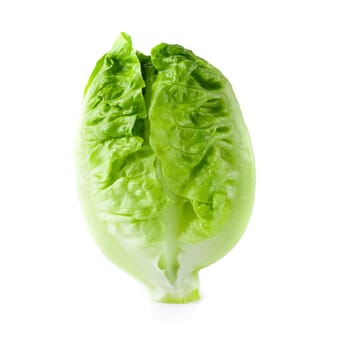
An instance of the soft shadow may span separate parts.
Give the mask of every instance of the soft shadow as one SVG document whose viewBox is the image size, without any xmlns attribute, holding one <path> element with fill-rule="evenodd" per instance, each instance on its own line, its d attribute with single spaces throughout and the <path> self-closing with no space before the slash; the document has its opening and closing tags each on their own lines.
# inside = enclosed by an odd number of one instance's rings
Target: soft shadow
<svg viewBox="0 0 350 350">
<path fill-rule="evenodd" d="M 174 323 L 182 322 L 186 320 L 191 318 L 195 311 L 201 304 L 201 300 L 184 304 L 172 304 L 162 303 L 151 301 L 150 304 L 150 313 L 153 318 L 165 322 L 176 322 Z"/>
</svg>

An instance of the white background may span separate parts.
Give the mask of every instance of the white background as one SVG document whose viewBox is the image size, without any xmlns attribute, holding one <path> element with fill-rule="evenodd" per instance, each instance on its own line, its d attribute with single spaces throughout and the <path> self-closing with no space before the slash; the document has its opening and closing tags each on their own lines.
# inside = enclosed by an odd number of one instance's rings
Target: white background
<svg viewBox="0 0 350 350">
<path fill-rule="evenodd" d="M 350 27 L 348 1 L 219 1 L 72 1 L 4 1 L 0 5 L 0 252 L 0 350 L 43 349 L 104 349 L 221 349 L 279 349 L 350 349 L 350 165 L 350 58 L 349 39 Z M 110 48 L 120 31 L 130 33 L 136 48 L 146 53 L 161 41 L 182 44 L 218 67 L 231 80 L 250 131 L 256 157 L 257 173 L 256 205 L 248 229 L 240 242 L 229 255 L 201 272 L 202 301 L 183 306 L 152 303 L 145 288 L 110 263 L 100 252 L 90 236 L 82 216 L 76 194 L 73 160 L 73 140 L 81 105 L 83 88 L 97 59 Z"/>
</svg>

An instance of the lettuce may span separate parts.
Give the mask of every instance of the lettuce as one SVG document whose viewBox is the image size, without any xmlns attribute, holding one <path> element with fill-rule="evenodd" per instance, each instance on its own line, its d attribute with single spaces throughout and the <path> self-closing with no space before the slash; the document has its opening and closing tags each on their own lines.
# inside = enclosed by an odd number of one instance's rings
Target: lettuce
<svg viewBox="0 0 350 350">
<path fill-rule="evenodd" d="M 150 57 L 134 50 L 129 36 L 123 32 L 115 42 L 111 50 L 98 61 L 85 88 L 83 114 L 77 135 L 75 155 L 78 189 L 83 211 L 94 238 L 106 256 L 121 268 L 146 285 L 157 302 L 184 303 L 199 299 L 198 271 L 219 259 L 232 249 L 244 232 L 250 216 L 254 199 L 255 179 L 254 159 L 249 136 L 236 99 L 230 84 L 220 71 L 188 50 L 178 45 L 161 44 L 153 48 Z"/>
</svg>

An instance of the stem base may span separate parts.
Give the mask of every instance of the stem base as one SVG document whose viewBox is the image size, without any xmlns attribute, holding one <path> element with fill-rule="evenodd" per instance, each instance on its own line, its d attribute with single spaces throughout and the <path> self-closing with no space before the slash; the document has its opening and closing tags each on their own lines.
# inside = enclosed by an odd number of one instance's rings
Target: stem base
<svg viewBox="0 0 350 350">
<path fill-rule="evenodd" d="M 198 289 L 194 289 L 194 290 L 187 294 L 167 294 L 160 297 L 153 296 L 153 300 L 157 302 L 173 304 L 183 304 L 196 301 L 200 299 L 200 294 Z"/>
</svg>

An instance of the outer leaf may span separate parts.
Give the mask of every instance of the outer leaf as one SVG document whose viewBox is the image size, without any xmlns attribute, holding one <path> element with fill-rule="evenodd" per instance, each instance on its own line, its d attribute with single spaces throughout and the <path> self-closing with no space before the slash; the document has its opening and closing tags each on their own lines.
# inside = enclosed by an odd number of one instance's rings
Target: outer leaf
<svg viewBox="0 0 350 350">
<path fill-rule="evenodd" d="M 169 283 L 164 274 L 157 266 L 157 258 L 159 246 L 165 231 L 164 224 L 157 218 L 168 202 L 154 168 L 155 154 L 148 144 L 147 136 L 145 132 L 145 120 L 147 113 L 142 91 L 145 85 L 142 75 L 140 63 L 131 43 L 130 37 L 123 33 L 117 40 L 111 50 L 99 60 L 86 88 L 83 117 L 77 139 L 76 156 L 78 187 L 84 212 L 95 239 L 105 254 L 116 264 L 153 289 L 164 283 Z"/>
<path fill-rule="evenodd" d="M 189 51 L 178 45 L 161 44 L 152 50 L 152 60 L 158 72 L 157 78 L 152 88 L 152 102 L 149 112 L 151 128 L 150 143 L 159 158 L 163 183 L 173 195 L 184 203 L 187 215 L 192 211 L 191 217 L 178 235 L 178 239 L 183 245 L 183 251 L 188 251 L 191 255 L 191 249 L 198 249 L 190 244 L 211 245 L 219 244 L 224 248 L 212 251 L 196 261 L 196 267 L 200 268 L 217 259 L 227 252 L 238 241 L 248 221 L 253 203 L 255 178 L 254 160 L 248 133 L 242 118 L 238 103 L 227 79 L 215 68 Z M 214 240 L 200 244 L 203 240 L 212 236 Z M 179 218 L 182 222 L 187 221 Z"/>
</svg>

